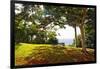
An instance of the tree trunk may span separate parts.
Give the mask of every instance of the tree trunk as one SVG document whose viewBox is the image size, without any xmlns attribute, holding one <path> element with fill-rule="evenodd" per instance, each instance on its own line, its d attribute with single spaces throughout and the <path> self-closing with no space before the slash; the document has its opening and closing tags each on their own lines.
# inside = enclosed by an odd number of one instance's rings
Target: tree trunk
<svg viewBox="0 0 100 69">
<path fill-rule="evenodd" d="M 78 28 L 80 28 L 81 34 L 81 41 L 82 51 L 86 53 L 85 40 L 85 34 L 84 29 L 84 25 L 82 25 Z"/>
<path fill-rule="evenodd" d="M 74 27 L 75 33 L 75 47 L 77 47 L 77 33 L 76 26 Z"/>
</svg>

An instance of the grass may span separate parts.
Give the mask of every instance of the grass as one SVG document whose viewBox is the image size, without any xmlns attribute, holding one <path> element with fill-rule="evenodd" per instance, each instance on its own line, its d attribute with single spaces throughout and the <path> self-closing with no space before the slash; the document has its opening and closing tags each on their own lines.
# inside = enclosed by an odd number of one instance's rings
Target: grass
<svg viewBox="0 0 100 69">
<path fill-rule="evenodd" d="M 15 48 L 15 62 L 16 66 L 23 65 L 27 65 L 42 64 L 49 64 L 64 63 L 78 62 L 93 61 L 94 61 L 95 57 L 94 59 L 94 50 L 92 49 L 88 49 L 86 50 L 90 53 L 88 54 L 87 55 L 82 52 L 81 48 L 70 47 L 66 46 L 53 46 L 49 44 L 34 44 L 20 43 L 21 44 L 17 44 Z"/>
</svg>

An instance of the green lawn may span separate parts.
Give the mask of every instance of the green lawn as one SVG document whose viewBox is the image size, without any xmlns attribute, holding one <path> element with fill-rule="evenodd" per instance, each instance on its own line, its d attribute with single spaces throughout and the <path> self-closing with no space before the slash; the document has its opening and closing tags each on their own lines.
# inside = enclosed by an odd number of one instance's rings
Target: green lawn
<svg viewBox="0 0 100 69">
<path fill-rule="evenodd" d="M 66 46 L 57 46 L 55 45 L 53 46 L 49 44 L 34 44 L 20 43 L 21 44 L 17 44 L 15 48 L 15 62 L 16 66 L 19 65 L 24 65 L 39 64 L 49 64 L 64 63 L 79 62 L 90 61 L 94 61 L 94 53 L 93 55 L 94 50 L 92 49 L 87 49 L 87 50 L 89 54 L 87 54 L 87 55 L 82 52 L 81 48 L 70 47 Z"/>
</svg>

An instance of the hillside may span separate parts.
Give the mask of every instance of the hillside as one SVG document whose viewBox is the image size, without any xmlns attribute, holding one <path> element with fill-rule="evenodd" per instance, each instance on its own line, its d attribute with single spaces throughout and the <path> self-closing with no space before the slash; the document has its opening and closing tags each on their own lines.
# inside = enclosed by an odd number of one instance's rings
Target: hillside
<svg viewBox="0 0 100 69">
<path fill-rule="evenodd" d="M 81 50 L 81 48 L 77 48 L 65 46 L 55 46 L 54 44 L 54 46 L 47 44 L 33 44 L 19 43 L 21 44 L 17 44 L 15 48 L 15 62 L 16 66 L 19 65 L 27 65 L 42 64 L 49 64 L 64 63 L 79 62 L 90 61 L 94 61 L 94 50 L 92 49 L 87 49 L 88 53 L 89 54 L 84 54 Z"/>
</svg>

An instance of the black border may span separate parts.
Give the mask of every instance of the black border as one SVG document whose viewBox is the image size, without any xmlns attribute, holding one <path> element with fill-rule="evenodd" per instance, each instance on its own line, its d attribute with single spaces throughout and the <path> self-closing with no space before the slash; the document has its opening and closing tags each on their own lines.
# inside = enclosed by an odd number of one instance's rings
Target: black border
<svg viewBox="0 0 100 69">
<path fill-rule="evenodd" d="M 39 67 L 50 66 L 54 66 L 67 65 L 71 65 L 84 64 L 89 64 L 92 63 L 90 64 L 95 63 L 97 62 L 96 51 L 96 45 L 97 47 L 96 42 L 96 12 L 97 8 L 96 10 L 96 5 L 85 5 L 75 4 L 71 4 L 57 3 L 46 2 L 42 2 L 28 1 L 19 1 L 15 0 L 17 1 L 12 0 L 11 2 L 10 0 L 10 15 L 11 13 L 10 21 L 11 19 L 10 24 L 10 50 L 11 48 L 10 52 L 11 56 L 10 57 L 10 67 L 11 69 L 18 68 L 24 68 L 35 67 Z M 47 64 L 35 65 L 21 66 L 15 66 L 15 60 L 14 62 L 15 55 L 14 57 L 15 53 L 14 55 L 15 48 L 13 47 L 15 46 L 14 41 L 15 43 L 14 36 L 14 31 L 15 17 L 15 10 L 14 12 L 15 8 L 15 3 L 20 3 L 27 4 L 31 4 L 35 3 L 36 4 L 40 4 L 53 5 L 60 6 L 60 5 L 72 7 L 82 7 L 95 8 L 95 53 L 94 58 L 95 56 L 95 61 L 81 62 L 70 63 L 66 63 L 52 64 Z"/>
</svg>

